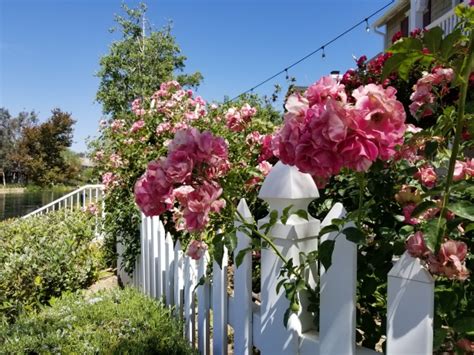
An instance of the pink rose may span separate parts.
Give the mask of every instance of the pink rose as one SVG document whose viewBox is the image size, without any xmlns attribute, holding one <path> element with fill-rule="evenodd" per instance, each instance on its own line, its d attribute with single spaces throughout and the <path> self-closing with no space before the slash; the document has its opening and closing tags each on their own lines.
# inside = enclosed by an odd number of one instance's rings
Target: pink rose
<svg viewBox="0 0 474 355">
<path fill-rule="evenodd" d="M 464 262 L 467 254 L 467 245 L 463 242 L 448 240 L 441 245 L 438 255 L 438 259 L 441 266 L 440 273 L 444 274 L 447 278 L 454 279 L 465 280 L 469 276 L 469 272 L 466 267 Z"/>
<path fill-rule="evenodd" d="M 188 185 L 183 185 L 173 190 L 173 195 L 178 202 L 183 205 L 186 205 L 188 200 L 188 195 L 195 190 L 194 189 L 193 187 Z"/>
<path fill-rule="evenodd" d="M 163 122 L 158 125 L 156 129 L 156 135 L 158 135 L 158 136 L 165 132 L 169 131 L 171 128 L 171 124 L 168 122 Z"/>
<path fill-rule="evenodd" d="M 344 89 L 344 85 L 338 83 L 335 79 L 330 76 L 325 76 L 315 83 L 310 86 L 307 90 L 305 95 L 309 102 L 309 106 L 325 104 L 328 98 L 331 98 L 345 103 L 347 99 L 347 96 Z"/>
<path fill-rule="evenodd" d="M 164 167 L 166 175 L 169 181 L 173 183 L 183 183 L 189 179 L 192 173 L 194 165 L 192 158 L 189 156 L 188 152 L 180 150 L 175 150 L 170 153 L 167 158 Z"/>
<path fill-rule="evenodd" d="M 251 107 L 248 103 L 247 103 L 243 105 L 240 111 L 241 115 L 243 119 L 248 121 L 249 119 L 255 115 L 257 111 L 256 108 Z"/>
<path fill-rule="evenodd" d="M 267 176 L 271 170 L 273 166 L 267 161 L 263 161 L 259 163 L 257 169 L 265 176 Z"/>
<path fill-rule="evenodd" d="M 296 121 L 303 121 L 304 119 L 306 110 L 309 108 L 309 104 L 308 100 L 299 93 L 294 93 L 289 96 L 285 104 L 286 111 L 285 116 L 285 120 L 290 119 L 296 119 Z"/>
<path fill-rule="evenodd" d="M 474 353 L 474 342 L 466 338 L 462 338 L 456 342 L 456 344 L 459 348 L 467 353 Z M 470 5 L 470 6 L 474 6 L 474 0 L 471 0 Z"/>
<path fill-rule="evenodd" d="M 418 180 L 426 187 L 430 189 L 434 187 L 436 185 L 437 179 L 437 175 L 433 167 L 431 166 L 424 166 L 426 167 L 421 167 L 419 168 L 417 173 L 415 173 L 414 178 Z"/>
<path fill-rule="evenodd" d="M 425 241 L 422 232 L 418 231 L 413 235 L 406 241 L 406 249 L 409 253 L 411 256 L 420 258 L 425 256 L 430 252 L 425 243 Z"/>
<path fill-rule="evenodd" d="M 403 144 L 403 137 L 406 129 L 405 122 L 406 117 L 404 108 L 402 103 L 396 99 L 396 90 L 390 86 L 384 89 L 381 85 L 369 84 L 353 91 L 352 96 L 356 99 L 354 120 L 356 121 L 357 128 L 363 131 L 368 139 L 370 139 L 377 145 L 379 154 L 381 159 L 387 160 L 395 154 L 395 146 Z"/>
<path fill-rule="evenodd" d="M 420 223 L 419 219 L 412 217 L 413 210 L 415 209 L 416 205 L 417 204 L 411 203 L 403 207 L 402 211 L 405 219 L 404 218 L 404 223 L 406 223 L 412 225 L 416 225 Z"/>
<path fill-rule="evenodd" d="M 150 162 L 144 175 L 136 182 L 134 190 L 135 200 L 142 212 L 147 216 L 154 216 L 159 215 L 173 207 L 173 190 L 171 185 L 166 178 L 166 174 L 163 168 L 163 160 Z"/>
<path fill-rule="evenodd" d="M 456 161 L 454 171 L 453 177 L 453 181 L 459 181 L 464 180 L 465 176 L 466 176 L 465 171 L 465 163 L 460 161 Z"/>
<path fill-rule="evenodd" d="M 205 253 L 208 249 L 207 245 L 204 241 L 192 240 L 188 246 L 187 255 L 193 259 L 195 260 L 199 260 Z"/>
<path fill-rule="evenodd" d="M 209 182 L 205 181 L 202 185 L 194 187 L 195 189 L 187 195 L 187 203 L 183 211 L 183 215 L 186 222 L 186 227 L 190 232 L 202 230 L 206 226 L 209 221 L 209 212 L 218 212 L 225 207 L 225 202 L 223 199 L 219 199 L 222 193 L 222 189 L 217 182 Z"/>
<path fill-rule="evenodd" d="M 134 122 L 130 130 L 131 133 L 133 133 L 141 129 L 145 126 L 145 124 L 144 120 L 139 120 L 135 122 Z"/>
<path fill-rule="evenodd" d="M 464 162 L 463 170 L 464 174 L 468 177 L 472 177 L 474 174 L 474 159 L 467 159 L 465 163 Z"/>
<path fill-rule="evenodd" d="M 296 158 L 294 164 L 303 172 L 308 173 L 314 176 L 327 177 L 338 174 L 342 166 L 342 156 L 326 145 L 318 145 L 313 141 L 308 133 L 303 137 L 298 145 L 297 145 L 295 153 Z"/>
<path fill-rule="evenodd" d="M 367 171 L 376 159 L 378 154 L 378 150 L 376 145 L 371 141 L 361 136 L 357 135 L 352 135 L 342 142 L 340 146 L 340 153 L 343 157 L 344 161 L 344 165 L 356 171 Z"/>
<path fill-rule="evenodd" d="M 102 182 L 105 186 L 106 191 L 107 190 L 117 185 L 118 185 L 117 177 L 111 172 L 107 172 L 102 175 Z"/>
</svg>

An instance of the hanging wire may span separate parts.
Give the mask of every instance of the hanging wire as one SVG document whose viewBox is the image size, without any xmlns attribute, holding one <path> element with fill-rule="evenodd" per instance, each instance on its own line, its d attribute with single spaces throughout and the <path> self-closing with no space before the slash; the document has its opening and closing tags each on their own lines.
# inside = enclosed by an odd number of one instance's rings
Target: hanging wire
<svg viewBox="0 0 474 355">
<path fill-rule="evenodd" d="M 333 43 L 353 30 L 365 22 L 368 27 L 368 20 L 384 10 L 388 7 L 393 4 L 395 0 L 391 0 L 391 1 L 371 14 L 338 35 L 318 48 L 281 70 L 249 89 L 234 97 L 229 101 L 233 101 L 246 94 L 253 91 L 266 83 L 292 68 L 309 58 L 318 52 L 323 51 L 322 57 L 325 58 L 324 48 Z"/>
</svg>

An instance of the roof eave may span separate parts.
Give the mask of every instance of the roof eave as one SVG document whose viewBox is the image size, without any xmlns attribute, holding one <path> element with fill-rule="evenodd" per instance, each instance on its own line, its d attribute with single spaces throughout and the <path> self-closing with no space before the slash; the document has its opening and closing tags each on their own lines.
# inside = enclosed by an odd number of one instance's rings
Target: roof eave
<svg viewBox="0 0 474 355">
<path fill-rule="evenodd" d="M 397 0 L 393 7 L 392 7 L 383 15 L 374 22 L 373 25 L 374 28 L 378 28 L 384 25 L 392 18 L 400 12 L 406 6 L 410 4 L 410 0 Z"/>
</svg>

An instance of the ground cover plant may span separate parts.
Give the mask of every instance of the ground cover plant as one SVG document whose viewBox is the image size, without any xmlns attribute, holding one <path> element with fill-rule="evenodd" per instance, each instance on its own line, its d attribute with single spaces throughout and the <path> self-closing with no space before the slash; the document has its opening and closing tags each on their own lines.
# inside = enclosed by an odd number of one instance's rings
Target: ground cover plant
<svg viewBox="0 0 474 355">
<path fill-rule="evenodd" d="M 0 315 L 3 322 L 11 322 L 21 311 L 33 311 L 43 304 L 47 304 L 52 297 L 56 297 L 65 291 L 72 291 L 90 286 L 97 279 L 99 272 L 103 267 L 102 254 L 100 243 L 94 242 L 96 217 L 89 211 L 72 211 L 62 210 L 24 219 L 8 220 L 0 223 Z"/>
<path fill-rule="evenodd" d="M 128 288 L 103 291 L 86 298 L 80 293 L 73 294 L 68 293 L 59 298 L 51 299 L 51 307 L 42 307 L 37 313 L 21 315 L 14 325 L 0 325 L 0 347 L 5 353 L 12 354 L 36 353 L 103 354 L 195 354 L 182 335 L 182 327 L 172 316 L 171 311 L 160 303 L 145 296 L 137 290 Z"/>
</svg>

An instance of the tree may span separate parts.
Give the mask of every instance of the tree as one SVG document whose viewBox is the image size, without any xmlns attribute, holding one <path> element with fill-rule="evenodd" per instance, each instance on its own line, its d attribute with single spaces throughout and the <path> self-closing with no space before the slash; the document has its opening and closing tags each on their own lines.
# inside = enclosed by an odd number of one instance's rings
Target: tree
<svg viewBox="0 0 474 355">
<path fill-rule="evenodd" d="M 37 121 L 37 115 L 34 111 L 30 112 L 20 112 L 16 117 L 12 117 L 8 110 L 5 108 L 0 108 L 0 168 L 4 171 L 6 175 L 10 175 L 15 172 L 18 168 L 11 159 L 11 155 L 17 150 L 19 141 L 21 137 L 23 129 L 27 127 L 32 127 Z"/>
<path fill-rule="evenodd" d="M 27 175 L 28 181 L 40 185 L 59 183 L 65 183 L 73 176 L 75 171 L 66 161 L 64 151 L 72 145 L 73 131 L 73 125 L 75 122 L 72 118 L 70 113 L 63 112 L 59 109 L 53 109 L 51 118 L 39 125 L 25 127 L 22 131 L 22 135 L 15 152 L 10 157 L 13 162 Z"/>
<path fill-rule="evenodd" d="M 182 71 L 185 65 L 186 57 L 180 54 L 180 49 L 171 33 L 171 27 L 169 23 L 160 31 L 156 31 L 148 25 L 149 35 L 145 35 L 144 21 L 147 8 L 142 2 L 137 9 L 132 9 L 123 4 L 122 7 L 128 17 L 116 16 L 116 21 L 122 34 L 122 40 L 112 43 L 109 53 L 100 59 L 100 69 L 97 75 L 100 79 L 99 88 L 96 97 L 97 101 L 102 104 L 104 113 L 115 115 L 129 111 L 130 103 L 138 97 L 147 97 L 157 90 L 162 82 L 175 79 L 183 85 L 198 86 L 203 76 L 198 72 L 190 75 L 184 74 L 175 76 L 175 71 Z"/>
</svg>

